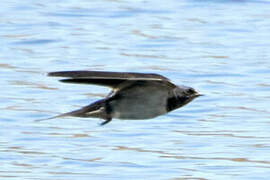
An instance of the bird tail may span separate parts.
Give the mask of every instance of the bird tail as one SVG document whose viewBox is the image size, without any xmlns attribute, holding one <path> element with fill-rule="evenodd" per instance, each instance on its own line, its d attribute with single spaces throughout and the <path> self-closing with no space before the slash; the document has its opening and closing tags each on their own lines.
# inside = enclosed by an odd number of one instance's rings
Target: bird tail
<svg viewBox="0 0 270 180">
<path fill-rule="evenodd" d="M 65 113 L 57 115 L 52 117 L 41 119 L 35 120 L 36 122 L 40 122 L 42 121 L 54 119 L 64 117 L 70 116 L 77 117 L 95 117 L 104 118 L 102 117 L 103 113 L 102 111 L 104 108 L 103 109 L 104 104 L 104 100 L 101 100 L 87 106 L 83 107 L 80 109 Z"/>
<path fill-rule="evenodd" d="M 34 121 L 39 122 L 49 120 L 63 117 L 74 116 L 81 117 L 79 116 L 80 114 L 82 109 L 78 109 L 80 110 L 71 111 L 71 112 L 64 113 L 54 116 L 47 118 L 39 119 Z"/>
</svg>

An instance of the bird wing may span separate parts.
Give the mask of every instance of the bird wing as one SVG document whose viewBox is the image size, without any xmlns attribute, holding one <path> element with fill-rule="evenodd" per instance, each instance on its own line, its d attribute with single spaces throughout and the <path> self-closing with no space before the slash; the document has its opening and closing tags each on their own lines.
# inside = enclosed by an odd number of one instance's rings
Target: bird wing
<svg viewBox="0 0 270 180">
<path fill-rule="evenodd" d="M 133 81 L 170 81 L 167 78 L 158 74 L 138 73 L 113 72 L 97 71 L 61 71 L 59 72 L 52 72 L 48 74 L 49 76 L 60 77 L 66 77 L 69 79 L 63 79 L 59 81 L 62 81 L 60 82 L 71 83 L 94 84 L 104 86 L 108 86 L 112 88 L 115 88 L 124 82 L 128 81 L 132 82 Z"/>
</svg>

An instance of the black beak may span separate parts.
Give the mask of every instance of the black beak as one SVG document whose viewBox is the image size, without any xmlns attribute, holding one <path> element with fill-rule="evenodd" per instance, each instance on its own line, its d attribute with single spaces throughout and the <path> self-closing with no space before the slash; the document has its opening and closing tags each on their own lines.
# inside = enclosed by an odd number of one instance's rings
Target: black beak
<svg viewBox="0 0 270 180">
<path fill-rule="evenodd" d="M 194 93 L 194 97 L 205 96 L 202 94 L 196 93 L 195 95 Z"/>
</svg>

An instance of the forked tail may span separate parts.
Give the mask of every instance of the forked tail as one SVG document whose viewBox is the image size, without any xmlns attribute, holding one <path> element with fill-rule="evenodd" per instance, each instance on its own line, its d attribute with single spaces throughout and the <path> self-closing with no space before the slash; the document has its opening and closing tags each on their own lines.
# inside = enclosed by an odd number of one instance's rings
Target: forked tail
<svg viewBox="0 0 270 180">
<path fill-rule="evenodd" d="M 94 102 L 94 103 L 84 107 L 80 109 L 65 113 L 55 116 L 47 118 L 35 120 L 37 122 L 39 122 L 52 119 L 64 117 L 68 116 L 79 117 L 96 117 L 103 118 L 105 112 L 104 111 L 104 100 L 100 100 L 96 102 Z"/>
</svg>

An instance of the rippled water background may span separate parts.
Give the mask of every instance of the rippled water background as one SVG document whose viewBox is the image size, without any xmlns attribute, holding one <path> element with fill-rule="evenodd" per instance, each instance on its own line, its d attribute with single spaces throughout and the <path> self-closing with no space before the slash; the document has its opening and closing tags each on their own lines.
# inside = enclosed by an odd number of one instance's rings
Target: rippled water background
<svg viewBox="0 0 270 180">
<path fill-rule="evenodd" d="M 1 80 L 0 107 L 1 111 L 0 120 L 0 179 L 58 180 L 91 179 L 165 179 L 173 180 L 180 179 L 270 179 L 270 174 L 270 20 L 270 1 L 258 0 L 183 0 L 155 1 L 99 0 L 93 1 L 79 0 L 51 1 L 53 0 L 35 1 L 3 0 L 0 9 L 0 74 Z M 65 84 L 59 82 L 54 78 L 47 77 L 45 73 L 58 70 L 91 70 L 155 72 L 166 76 L 176 83 L 193 87 L 205 95 L 197 99 L 183 108 L 151 120 L 139 121 L 125 121 L 115 120 L 103 127 L 99 126 L 100 120 L 96 119 L 64 118 L 35 123 L 35 119 L 44 118 L 81 107 L 106 95 L 109 90 L 103 87 Z"/>
</svg>

